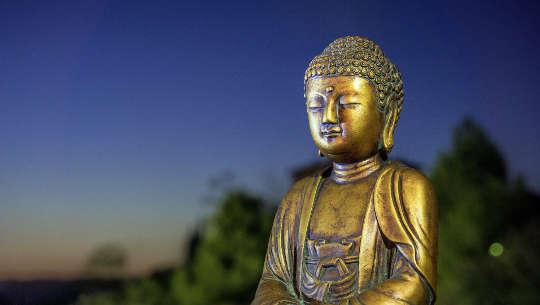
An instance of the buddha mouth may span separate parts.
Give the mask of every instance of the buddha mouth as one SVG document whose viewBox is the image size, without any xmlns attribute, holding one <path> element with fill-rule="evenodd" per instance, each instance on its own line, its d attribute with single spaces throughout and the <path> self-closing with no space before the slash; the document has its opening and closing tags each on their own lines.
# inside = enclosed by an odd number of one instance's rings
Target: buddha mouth
<svg viewBox="0 0 540 305">
<path fill-rule="evenodd" d="M 323 137 L 328 138 L 337 137 L 342 135 L 343 130 L 340 125 L 335 124 L 331 125 L 321 126 L 321 130 L 320 130 Z"/>
<path fill-rule="evenodd" d="M 330 131 L 328 132 L 322 132 L 322 136 L 328 138 L 332 137 L 336 137 L 341 136 L 341 132 Z"/>
</svg>

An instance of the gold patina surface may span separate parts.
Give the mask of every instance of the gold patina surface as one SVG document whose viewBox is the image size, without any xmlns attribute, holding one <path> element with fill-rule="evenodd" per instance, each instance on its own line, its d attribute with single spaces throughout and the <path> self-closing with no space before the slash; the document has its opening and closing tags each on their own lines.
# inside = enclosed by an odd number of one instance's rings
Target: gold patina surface
<svg viewBox="0 0 540 305">
<path fill-rule="evenodd" d="M 333 162 L 332 167 L 307 177 L 295 183 L 284 197 L 276 214 L 268 246 L 263 272 L 253 304 L 434 304 L 437 285 L 437 259 L 438 215 L 435 193 L 427 177 L 418 171 L 387 158 L 394 144 L 393 137 L 403 102 L 403 90 L 401 75 L 376 44 L 364 38 L 356 37 L 344 37 L 336 40 L 310 62 L 304 79 L 307 114 L 312 137 L 321 154 Z"/>
</svg>

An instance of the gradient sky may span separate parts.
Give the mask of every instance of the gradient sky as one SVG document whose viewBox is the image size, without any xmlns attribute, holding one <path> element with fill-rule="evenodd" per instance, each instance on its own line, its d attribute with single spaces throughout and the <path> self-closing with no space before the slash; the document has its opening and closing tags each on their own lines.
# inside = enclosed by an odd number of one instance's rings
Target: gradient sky
<svg viewBox="0 0 540 305">
<path fill-rule="evenodd" d="M 103 242 L 118 242 L 129 248 L 132 271 L 137 272 L 177 259 L 185 233 L 212 209 L 204 200 L 210 191 L 209 180 L 230 171 L 236 178 L 235 183 L 269 196 L 281 197 L 288 186 L 290 169 L 317 159 L 316 150 L 309 135 L 302 94 L 304 71 L 309 61 L 336 37 L 358 35 L 374 40 L 404 75 L 405 102 L 395 139 L 397 144 L 391 156 L 412 160 L 428 171 L 439 153 L 449 148 L 451 128 L 467 114 L 483 125 L 509 162 L 511 175 L 524 174 L 531 189 L 540 190 L 538 119 L 540 88 L 539 7 L 538 3 L 453 1 L 447 4 L 371 1 L 189 1 L 99 1 L 0 1 L 0 279 L 75 275 L 92 249 Z"/>
</svg>

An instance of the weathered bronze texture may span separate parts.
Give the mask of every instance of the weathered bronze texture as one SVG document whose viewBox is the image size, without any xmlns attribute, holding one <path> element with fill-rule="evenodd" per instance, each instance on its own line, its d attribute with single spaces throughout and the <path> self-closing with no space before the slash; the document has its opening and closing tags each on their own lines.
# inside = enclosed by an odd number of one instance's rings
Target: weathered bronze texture
<svg viewBox="0 0 540 305">
<path fill-rule="evenodd" d="M 437 282 L 437 264 L 438 214 L 435 194 L 429 180 L 421 173 L 398 162 L 385 160 L 393 145 L 393 136 L 403 101 L 403 87 L 399 71 L 385 56 L 381 49 L 371 41 L 358 37 L 344 37 L 336 40 L 310 62 L 304 81 L 307 112 L 311 134 L 320 154 L 334 162 L 332 167 L 296 182 L 284 197 L 276 214 L 270 238 L 263 272 L 253 304 L 434 304 Z"/>
</svg>

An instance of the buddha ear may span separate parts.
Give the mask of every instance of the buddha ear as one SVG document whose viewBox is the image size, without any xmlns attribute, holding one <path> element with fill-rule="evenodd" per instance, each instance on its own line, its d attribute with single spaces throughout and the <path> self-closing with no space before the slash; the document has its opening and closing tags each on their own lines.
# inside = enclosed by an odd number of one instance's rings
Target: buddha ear
<svg viewBox="0 0 540 305">
<path fill-rule="evenodd" d="M 387 107 L 385 117 L 385 122 L 384 127 L 382 133 L 382 145 L 384 150 L 388 153 L 392 150 L 394 143 L 393 136 L 396 125 L 398 118 L 397 103 L 392 102 L 394 95 L 393 93 L 387 97 L 386 103 Z"/>
</svg>

